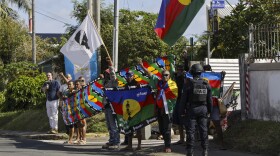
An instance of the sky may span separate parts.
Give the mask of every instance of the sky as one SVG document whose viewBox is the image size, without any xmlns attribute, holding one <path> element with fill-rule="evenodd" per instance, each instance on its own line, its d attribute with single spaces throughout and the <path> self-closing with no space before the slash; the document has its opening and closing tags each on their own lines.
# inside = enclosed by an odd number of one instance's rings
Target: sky
<svg viewBox="0 0 280 156">
<path fill-rule="evenodd" d="M 35 3 L 35 12 L 36 10 L 35 19 L 35 33 L 64 33 L 66 29 L 65 23 L 69 24 L 76 25 L 77 23 L 74 18 L 71 17 L 71 13 L 73 10 L 73 3 L 69 0 L 36 0 Z M 140 10 L 148 12 L 157 13 L 159 12 L 160 6 L 162 0 L 119 0 L 119 7 L 122 8 L 132 10 Z M 184 34 L 184 36 L 189 37 L 193 36 L 194 34 L 201 35 L 206 29 L 206 5 L 210 5 L 210 0 L 205 0 L 204 4 Z M 28 17 L 27 13 L 20 11 L 19 12 L 21 19 L 25 21 L 27 26 L 28 21 Z M 115 0 L 105 0 L 105 5 L 113 4 Z M 227 0 L 231 5 L 235 5 L 239 0 Z"/>
</svg>

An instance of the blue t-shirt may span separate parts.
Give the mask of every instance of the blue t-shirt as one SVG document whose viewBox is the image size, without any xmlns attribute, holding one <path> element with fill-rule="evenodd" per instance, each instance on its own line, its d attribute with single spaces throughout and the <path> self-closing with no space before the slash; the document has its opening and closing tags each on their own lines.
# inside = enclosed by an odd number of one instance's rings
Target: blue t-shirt
<svg viewBox="0 0 280 156">
<path fill-rule="evenodd" d="M 59 98 L 57 95 L 58 90 L 59 92 L 60 86 L 60 85 L 58 81 L 54 80 L 50 81 L 48 81 L 49 85 L 49 88 L 46 93 L 47 97 L 48 102 L 49 101 L 58 100 Z M 46 83 L 43 85 L 45 86 L 48 84 Z"/>
</svg>

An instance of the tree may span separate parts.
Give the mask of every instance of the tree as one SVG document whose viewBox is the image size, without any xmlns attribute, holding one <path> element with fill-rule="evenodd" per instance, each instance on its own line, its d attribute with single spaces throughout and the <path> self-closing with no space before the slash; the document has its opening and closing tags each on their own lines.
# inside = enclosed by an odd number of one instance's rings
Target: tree
<svg viewBox="0 0 280 156">
<path fill-rule="evenodd" d="M 27 10 L 31 9 L 31 1 L 29 0 L 1 0 L 0 3 L 0 17 L 5 17 L 9 16 L 15 18 L 17 18 L 17 13 L 12 9 L 8 6 L 8 2 L 9 3 L 17 5 L 18 8 L 23 10 L 25 11 L 29 11 Z"/>
<path fill-rule="evenodd" d="M 274 23 L 279 22 L 280 14 L 279 7 L 279 3 L 273 0 L 240 0 L 240 1 L 232 12 L 230 16 L 226 16 L 221 22 L 219 27 L 220 27 L 218 35 L 216 39 L 218 40 L 218 49 L 213 52 L 213 57 L 228 58 L 237 58 L 239 54 L 243 53 L 247 53 L 249 49 L 249 25 L 250 23 L 259 25 L 263 24 Z"/>
<path fill-rule="evenodd" d="M 24 24 L 20 22 L 9 17 L 5 18 L 0 18 L 0 52 L 0 64 L 6 65 L 13 62 L 28 61 L 32 61 L 32 39 L 30 35 L 28 34 L 28 30 L 24 25 Z M 36 58 L 39 62 L 43 60 L 45 60 L 59 53 L 59 49 L 56 48 L 58 47 L 52 46 L 55 44 L 50 40 L 44 40 L 39 37 L 36 37 L 37 45 L 37 53 Z"/>
<path fill-rule="evenodd" d="M 12 58 L 14 54 L 18 51 L 24 51 L 27 50 L 23 48 L 25 43 L 28 43 L 28 39 L 29 37 L 26 30 L 23 26 L 23 24 L 21 24 L 14 20 L 9 17 L 8 17 L 0 20 L 0 26 L 1 24 L 0 31 L 0 58 L 3 64 L 5 65 L 11 63 L 13 59 Z"/>
</svg>

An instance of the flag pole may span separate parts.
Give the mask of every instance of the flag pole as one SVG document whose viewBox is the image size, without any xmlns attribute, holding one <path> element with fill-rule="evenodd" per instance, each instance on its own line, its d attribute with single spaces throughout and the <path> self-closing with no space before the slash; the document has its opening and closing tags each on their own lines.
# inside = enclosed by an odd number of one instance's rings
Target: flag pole
<svg viewBox="0 0 280 156">
<path fill-rule="evenodd" d="M 112 60 L 110 56 L 107 48 L 105 44 L 106 43 L 104 43 L 99 31 L 98 30 L 97 33 L 101 39 L 102 44 L 104 47 L 108 57 L 110 60 L 111 62 Z M 92 18 L 88 10 L 88 14 L 94 25 L 94 26 L 96 29 L 97 30 L 97 27 L 95 22 Z"/>
</svg>

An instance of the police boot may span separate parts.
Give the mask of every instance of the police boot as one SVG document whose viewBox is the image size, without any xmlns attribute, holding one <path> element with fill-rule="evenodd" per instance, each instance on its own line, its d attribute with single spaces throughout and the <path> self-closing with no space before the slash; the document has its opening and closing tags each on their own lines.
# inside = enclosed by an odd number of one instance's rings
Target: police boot
<svg viewBox="0 0 280 156">
<path fill-rule="evenodd" d="M 187 155 L 185 156 L 193 156 L 193 150 L 191 150 L 187 149 Z"/>
<path fill-rule="evenodd" d="M 185 156 L 193 156 L 193 152 L 187 152 L 187 155 Z"/>
<path fill-rule="evenodd" d="M 203 156 L 208 156 L 208 151 L 207 150 L 203 150 L 202 155 Z"/>
</svg>

